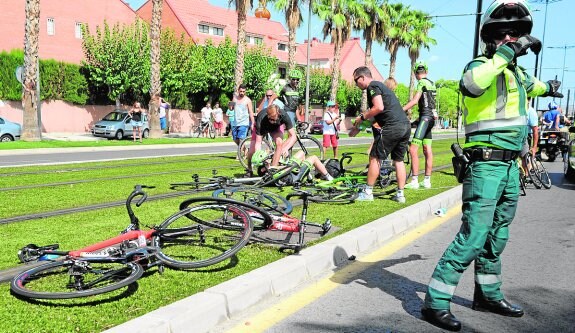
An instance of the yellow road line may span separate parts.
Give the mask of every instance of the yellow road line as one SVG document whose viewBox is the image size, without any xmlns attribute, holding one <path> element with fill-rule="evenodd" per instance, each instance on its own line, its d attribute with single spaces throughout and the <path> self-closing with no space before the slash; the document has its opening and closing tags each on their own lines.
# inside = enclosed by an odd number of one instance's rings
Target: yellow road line
<svg viewBox="0 0 575 333">
<path fill-rule="evenodd" d="M 461 212 L 460 205 L 448 210 L 443 217 L 437 217 L 407 232 L 406 234 L 396 238 L 387 244 L 375 251 L 347 265 L 330 276 L 314 283 L 284 300 L 276 304 L 239 324 L 227 332 L 234 333 L 253 333 L 262 332 L 271 327 L 332 290 L 343 284 L 346 284 L 353 280 L 359 273 L 378 262 L 388 257 L 439 226 Z"/>
</svg>

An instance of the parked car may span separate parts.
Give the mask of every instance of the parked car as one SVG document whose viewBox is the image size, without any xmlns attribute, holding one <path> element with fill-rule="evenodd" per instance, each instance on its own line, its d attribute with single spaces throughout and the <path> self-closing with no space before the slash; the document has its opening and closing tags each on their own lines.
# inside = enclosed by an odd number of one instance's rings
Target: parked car
<svg viewBox="0 0 575 333">
<path fill-rule="evenodd" d="M 568 146 L 567 151 L 565 155 L 564 162 L 564 173 L 565 177 L 571 181 L 575 181 L 575 134 L 574 136 L 575 130 L 575 125 L 569 128 L 570 135 L 570 139 L 568 142 Z"/>
<path fill-rule="evenodd" d="M 0 142 L 7 142 L 12 141 L 19 140 L 21 135 L 21 125 L 17 123 L 9 121 L 7 119 L 0 117 Z"/>
<path fill-rule="evenodd" d="M 324 119 L 320 118 L 313 123 L 310 129 L 310 134 L 323 134 L 323 120 Z"/>
<path fill-rule="evenodd" d="M 133 127 L 131 124 L 131 118 L 128 114 L 128 111 L 117 109 L 108 114 L 99 121 L 95 123 L 92 129 L 92 135 L 100 137 L 105 137 L 109 139 L 114 139 L 120 140 L 126 137 L 133 136 Z M 147 115 L 142 113 L 142 138 L 148 138 L 150 130 Z"/>
</svg>

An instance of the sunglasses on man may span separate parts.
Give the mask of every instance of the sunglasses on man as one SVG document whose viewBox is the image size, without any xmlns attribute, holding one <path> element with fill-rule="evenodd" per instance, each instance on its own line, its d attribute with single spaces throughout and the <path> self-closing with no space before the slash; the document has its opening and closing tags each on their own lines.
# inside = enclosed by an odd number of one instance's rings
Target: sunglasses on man
<svg viewBox="0 0 575 333">
<path fill-rule="evenodd" d="M 495 40 L 503 40 L 507 36 L 514 38 L 520 38 L 522 34 L 518 31 L 515 29 L 501 29 L 493 32 L 492 35 Z"/>
</svg>

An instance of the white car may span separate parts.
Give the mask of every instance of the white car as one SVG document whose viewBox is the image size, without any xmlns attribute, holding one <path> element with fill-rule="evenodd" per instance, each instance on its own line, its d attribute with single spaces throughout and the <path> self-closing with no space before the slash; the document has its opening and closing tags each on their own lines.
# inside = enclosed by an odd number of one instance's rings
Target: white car
<svg viewBox="0 0 575 333">
<path fill-rule="evenodd" d="M 21 125 L 17 123 L 12 122 L 0 116 L 0 142 L 7 142 L 12 141 L 19 140 L 21 135 Z"/>
</svg>

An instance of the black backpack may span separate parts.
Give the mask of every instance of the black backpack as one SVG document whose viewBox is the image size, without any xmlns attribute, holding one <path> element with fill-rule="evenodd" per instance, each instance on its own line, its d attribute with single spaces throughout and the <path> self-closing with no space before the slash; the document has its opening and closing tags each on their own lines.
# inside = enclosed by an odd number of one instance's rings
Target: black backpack
<svg viewBox="0 0 575 333">
<path fill-rule="evenodd" d="M 325 161 L 324 164 L 328 173 L 334 178 L 336 178 L 343 174 L 343 170 L 341 168 L 339 160 L 335 159 L 332 158 Z"/>
</svg>

